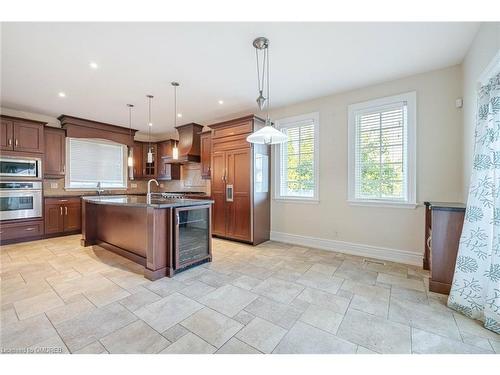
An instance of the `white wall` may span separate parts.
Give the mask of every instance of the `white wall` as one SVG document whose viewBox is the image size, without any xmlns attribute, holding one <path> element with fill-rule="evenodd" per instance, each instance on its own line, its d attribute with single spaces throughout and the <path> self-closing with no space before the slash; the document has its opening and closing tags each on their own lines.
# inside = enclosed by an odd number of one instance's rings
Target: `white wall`
<svg viewBox="0 0 500 375">
<path fill-rule="evenodd" d="M 463 201 L 462 170 L 462 157 L 463 131 L 461 110 L 455 108 L 455 99 L 462 96 L 461 66 L 454 66 L 348 92 L 321 98 L 274 110 L 271 116 L 275 119 L 318 111 L 320 115 L 320 204 L 272 202 L 272 230 L 274 238 L 283 240 L 281 233 L 291 234 L 399 250 L 410 252 L 416 260 L 423 253 L 424 231 L 424 209 L 421 205 L 417 209 L 350 206 L 347 202 L 347 129 L 347 108 L 349 104 L 411 91 L 417 91 L 417 201 Z M 337 246 L 351 248 L 350 244 L 332 242 Z"/>
<path fill-rule="evenodd" d="M 500 49 L 500 22 L 494 23 L 482 23 L 480 28 L 467 53 L 462 65 L 463 69 L 463 88 L 464 104 L 463 111 L 464 133 L 464 179 L 463 183 L 464 187 L 464 195 L 467 196 L 467 194 L 472 167 L 472 157 L 473 153 L 476 109 L 476 96 L 477 84 L 480 76 Z"/>
</svg>

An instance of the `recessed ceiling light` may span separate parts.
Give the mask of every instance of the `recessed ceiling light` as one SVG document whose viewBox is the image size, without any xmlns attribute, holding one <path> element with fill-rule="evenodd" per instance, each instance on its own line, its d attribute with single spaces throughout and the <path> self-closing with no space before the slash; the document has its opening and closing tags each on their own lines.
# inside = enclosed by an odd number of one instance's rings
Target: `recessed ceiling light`
<svg viewBox="0 0 500 375">
<path fill-rule="evenodd" d="M 149 127 L 152 127 L 154 125 L 152 124 L 154 123 L 150 122 L 148 123 Z"/>
<path fill-rule="evenodd" d="M 95 62 L 90 62 L 89 65 L 92 69 L 98 69 L 98 64 Z"/>
<path fill-rule="evenodd" d="M 218 100 L 218 104 L 222 105 L 223 103 L 224 105 L 224 101 L 222 100 Z"/>
<path fill-rule="evenodd" d="M 182 113 L 178 113 L 177 116 L 179 118 L 183 117 L 182 116 Z"/>
<path fill-rule="evenodd" d="M 66 94 L 64 92 L 60 92 L 59 91 L 58 96 L 62 98 L 66 97 Z"/>
</svg>

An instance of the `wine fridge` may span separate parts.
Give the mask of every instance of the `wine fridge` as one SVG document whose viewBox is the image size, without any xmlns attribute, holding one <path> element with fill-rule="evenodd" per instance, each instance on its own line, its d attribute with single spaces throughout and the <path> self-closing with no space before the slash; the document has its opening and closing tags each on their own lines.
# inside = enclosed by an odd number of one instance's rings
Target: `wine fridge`
<svg viewBox="0 0 500 375">
<path fill-rule="evenodd" d="M 178 271 L 188 268 L 191 266 L 200 264 L 211 260 L 211 230 L 210 225 L 211 205 L 196 205 L 198 206 L 174 208 L 174 212 L 175 228 L 174 226 L 175 270 Z"/>
</svg>

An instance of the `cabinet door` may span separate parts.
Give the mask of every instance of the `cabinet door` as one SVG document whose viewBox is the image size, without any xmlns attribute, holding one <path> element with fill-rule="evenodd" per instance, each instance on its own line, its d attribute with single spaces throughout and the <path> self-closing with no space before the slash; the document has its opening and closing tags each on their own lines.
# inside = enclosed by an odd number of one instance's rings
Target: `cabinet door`
<svg viewBox="0 0 500 375">
<path fill-rule="evenodd" d="M 155 144 L 144 143 L 143 146 L 143 177 L 148 178 L 155 178 L 157 174 L 156 172 L 157 162 L 157 145 Z M 153 155 L 153 158 L 151 163 L 147 163 L 147 155 L 150 148 Z"/>
<path fill-rule="evenodd" d="M 64 231 L 64 210 L 63 205 L 54 203 L 45 203 L 45 211 L 44 215 L 45 225 L 45 234 L 49 234 L 60 233 Z"/>
<path fill-rule="evenodd" d="M 225 163 L 226 156 L 225 152 L 213 152 L 212 159 L 212 177 L 211 188 L 212 198 L 214 201 L 213 209 L 212 232 L 217 235 L 224 236 L 226 235 L 226 227 L 225 223 L 226 219 L 225 214 L 225 172 L 226 168 Z"/>
<path fill-rule="evenodd" d="M 171 164 L 162 159 L 159 159 L 158 164 L 159 171 L 158 172 L 158 179 L 161 180 L 180 180 L 180 165 L 178 164 Z"/>
<path fill-rule="evenodd" d="M 226 194 L 226 236 L 245 241 L 251 241 L 251 183 L 250 179 L 251 161 L 251 148 L 239 149 L 241 150 L 228 151 L 226 158 L 227 171 Z"/>
<path fill-rule="evenodd" d="M 13 123 L 11 120 L 3 119 L 2 117 L 1 121 L 0 136 L 0 150 L 13 150 Z"/>
<path fill-rule="evenodd" d="M 45 128 L 44 133 L 45 150 L 44 167 L 44 177 L 59 177 L 64 176 L 65 172 L 65 131 L 61 129 L 57 129 Z"/>
<path fill-rule="evenodd" d="M 43 125 L 30 123 L 21 122 L 13 121 L 14 141 L 14 150 L 18 151 L 29 152 L 33 152 L 42 153 L 44 149 Z"/>
<path fill-rule="evenodd" d="M 133 167 L 134 179 L 142 178 L 143 176 L 143 144 L 136 141 L 132 147 L 133 157 Z"/>
<path fill-rule="evenodd" d="M 64 232 L 71 231 L 76 231 L 81 229 L 81 206 L 80 202 L 76 203 L 66 204 L 64 207 Z"/>
<path fill-rule="evenodd" d="M 207 132 L 200 135 L 201 157 L 201 177 L 204 179 L 211 179 L 211 133 Z"/>
</svg>

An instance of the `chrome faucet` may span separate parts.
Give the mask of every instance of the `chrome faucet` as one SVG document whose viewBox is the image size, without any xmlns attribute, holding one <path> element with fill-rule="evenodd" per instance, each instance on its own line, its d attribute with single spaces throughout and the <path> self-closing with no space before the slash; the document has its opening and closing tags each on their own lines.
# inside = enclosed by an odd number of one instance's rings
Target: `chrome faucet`
<svg viewBox="0 0 500 375">
<path fill-rule="evenodd" d="M 97 185 L 96 189 L 97 195 L 102 195 L 100 194 L 104 193 L 105 190 L 101 188 L 101 182 L 98 182 Z"/>
<path fill-rule="evenodd" d="M 155 182 L 157 186 L 159 186 L 159 182 L 155 179 L 150 179 L 147 184 L 147 203 L 150 204 L 151 202 L 151 182 Z"/>
</svg>

